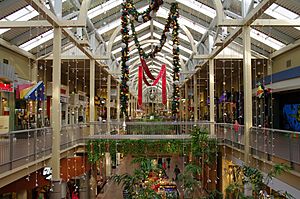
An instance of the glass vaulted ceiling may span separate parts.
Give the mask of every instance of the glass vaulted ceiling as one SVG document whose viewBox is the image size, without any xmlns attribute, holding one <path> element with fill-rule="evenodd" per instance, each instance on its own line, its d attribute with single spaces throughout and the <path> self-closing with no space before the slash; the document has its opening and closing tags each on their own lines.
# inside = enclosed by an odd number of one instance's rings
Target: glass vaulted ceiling
<svg viewBox="0 0 300 199">
<path fill-rule="evenodd" d="M 275 3 L 273 3 L 264 13 L 276 19 L 298 19 L 299 15 Z M 36 12 L 30 5 L 23 8 L 0 20 L 5 21 L 9 20 L 12 21 L 26 21 L 38 16 L 38 12 Z M 175 0 L 178 2 L 209 17 L 213 19 L 216 15 L 216 11 L 202 3 L 195 0 Z M 285 46 L 283 43 L 257 30 L 252 29 L 251 36 L 252 37 L 276 50 L 277 50 Z M 104 14 L 111 9 L 121 4 L 123 0 L 110 0 L 88 11 L 88 17 L 91 19 L 99 15 Z M 42 35 L 29 41 L 19 46 L 28 51 L 49 40 L 53 38 L 53 34 L 52 29 Z M 103 27 L 97 31 L 101 34 L 106 32 L 119 25 L 118 20 L 116 20 L 106 25 L 104 30 Z M 182 18 L 180 22 L 189 27 L 189 23 L 195 23 L 190 20 Z M 198 32 L 202 33 L 206 29 L 200 25 L 196 28 Z M 166 14 L 169 12 L 164 8 L 160 10 L 161 14 Z M 0 34 L 3 34 L 11 29 L 0 29 Z M 299 26 L 294 29 L 300 30 Z M 35 41 L 39 40 L 39 42 Z"/>
</svg>

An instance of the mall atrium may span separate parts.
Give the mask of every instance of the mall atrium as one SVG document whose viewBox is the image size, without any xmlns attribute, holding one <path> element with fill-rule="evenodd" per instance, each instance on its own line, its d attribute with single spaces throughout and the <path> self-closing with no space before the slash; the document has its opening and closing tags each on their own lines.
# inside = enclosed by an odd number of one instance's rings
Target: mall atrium
<svg viewBox="0 0 300 199">
<path fill-rule="evenodd" d="M 194 199 L 256 199 L 275 198 L 300 199 L 300 0 L 64 0 L 0 0 L 0 199 Z"/>
</svg>

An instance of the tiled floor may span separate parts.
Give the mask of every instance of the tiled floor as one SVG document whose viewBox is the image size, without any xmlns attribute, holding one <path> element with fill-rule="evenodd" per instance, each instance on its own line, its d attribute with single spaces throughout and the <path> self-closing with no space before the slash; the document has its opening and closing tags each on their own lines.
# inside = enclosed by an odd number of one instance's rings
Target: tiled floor
<svg viewBox="0 0 300 199">
<path fill-rule="evenodd" d="M 123 199 L 121 186 L 119 186 L 112 182 L 109 182 L 104 193 L 97 196 L 97 199 Z M 132 157 L 126 157 L 121 161 L 121 165 L 116 169 L 116 174 L 131 173 L 135 167 L 131 165 L 131 163 Z M 172 178 L 174 177 L 174 173 L 173 173 L 175 165 L 178 164 L 178 165 L 182 172 L 183 168 L 183 161 L 178 156 L 176 157 L 172 157 L 170 168 L 171 169 L 167 169 L 167 173 L 170 178 Z"/>
</svg>

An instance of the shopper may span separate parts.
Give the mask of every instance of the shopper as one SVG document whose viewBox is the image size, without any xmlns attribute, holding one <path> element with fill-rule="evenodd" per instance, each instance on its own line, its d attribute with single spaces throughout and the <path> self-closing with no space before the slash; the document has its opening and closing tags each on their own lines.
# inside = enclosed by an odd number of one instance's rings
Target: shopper
<svg viewBox="0 0 300 199">
<path fill-rule="evenodd" d="M 167 165 L 168 169 L 170 169 L 170 165 L 171 159 L 169 156 L 166 160 L 167 160 L 168 166 Z"/>
<path fill-rule="evenodd" d="M 239 142 L 239 130 L 240 126 L 237 120 L 235 120 L 235 122 L 233 126 L 235 134 L 234 137 L 235 135 L 235 141 L 238 142 Z"/>
<path fill-rule="evenodd" d="M 179 170 L 178 165 L 176 165 L 174 169 L 175 179 L 176 180 L 178 180 L 178 176 L 180 173 L 180 168 Z"/>
</svg>

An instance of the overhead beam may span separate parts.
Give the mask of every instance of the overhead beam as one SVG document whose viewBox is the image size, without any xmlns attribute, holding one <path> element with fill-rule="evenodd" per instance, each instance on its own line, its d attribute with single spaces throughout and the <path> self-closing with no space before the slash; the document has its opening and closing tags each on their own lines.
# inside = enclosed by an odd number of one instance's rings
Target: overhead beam
<svg viewBox="0 0 300 199">
<path fill-rule="evenodd" d="M 27 4 L 28 3 L 36 10 L 42 15 L 43 15 L 50 24 L 53 24 L 54 27 L 60 27 L 61 23 L 55 15 L 54 13 L 53 13 L 48 9 L 38 0 L 26 0 Z M 84 47 L 80 41 L 75 37 L 72 31 L 66 28 L 63 28 L 62 31 L 65 36 L 68 37 L 71 42 L 75 43 L 76 46 L 85 54 L 89 57 L 89 58 L 94 59 L 92 52 Z"/>
<path fill-rule="evenodd" d="M 1 38 L 0 39 L 0 45 L 21 55 L 27 57 L 31 59 L 36 60 L 36 56 L 35 56 L 32 54 L 16 46 L 11 44 L 5 40 Z"/>
<path fill-rule="evenodd" d="M 90 6 L 91 0 L 83 0 L 81 5 L 79 15 L 78 17 L 78 21 L 83 23 L 86 24 L 87 13 Z"/>
<path fill-rule="evenodd" d="M 34 20 L 32 21 L 1 21 L 0 26 L 0 28 L 24 28 L 41 27 L 45 27 L 43 28 L 49 27 L 53 27 L 52 23 L 51 25 L 47 20 Z M 78 23 L 77 21 L 71 20 L 60 20 L 60 27 L 77 27 L 81 26 L 83 27 L 86 26 L 82 23 Z"/>
<path fill-rule="evenodd" d="M 59 20 L 55 14 L 50 11 L 47 7 L 38 0 L 24 0 L 29 4 L 37 11 L 43 16 L 45 17 L 47 21 L 55 27 L 74 27 L 76 23 L 76 27 L 85 27 L 85 23 L 83 23 L 77 20 L 69 20 L 67 21 L 63 20 Z"/>
<path fill-rule="evenodd" d="M 259 17 L 264 13 L 264 11 L 268 9 L 276 0 L 264 0 L 259 4 L 255 7 L 255 8 L 251 10 L 247 16 L 243 19 L 243 26 L 249 26 Z M 215 48 L 212 52 L 210 56 L 210 59 L 212 59 L 215 57 L 224 49 L 233 41 L 242 33 L 242 27 L 236 27 L 224 41 L 222 45 Z M 204 65 L 208 62 L 206 61 L 201 65 Z"/>
<path fill-rule="evenodd" d="M 250 25 L 253 26 L 259 27 L 266 26 L 271 27 L 275 26 L 284 27 L 300 27 L 300 19 L 289 20 L 279 19 L 257 19 Z M 225 19 L 221 24 L 222 26 L 226 26 L 230 27 L 235 26 L 244 26 L 244 24 L 243 20 L 239 19 Z"/>
<path fill-rule="evenodd" d="M 293 43 L 286 46 L 276 51 L 270 55 L 270 59 L 271 57 L 272 59 L 280 55 L 296 48 L 300 46 L 300 39 L 299 39 Z"/>
</svg>

